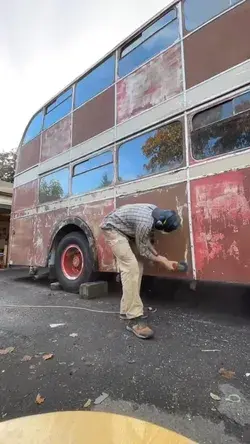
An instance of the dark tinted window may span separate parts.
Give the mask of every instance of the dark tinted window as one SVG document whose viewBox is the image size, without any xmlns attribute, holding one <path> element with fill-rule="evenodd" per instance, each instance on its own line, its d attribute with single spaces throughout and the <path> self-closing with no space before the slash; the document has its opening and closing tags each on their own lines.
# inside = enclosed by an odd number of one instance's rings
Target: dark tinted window
<svg viewBox="0 0 250 444">
<path fill-rule="evenodd" d="M 177 168 L 183 163 L 183 148 L 182 125 L 180 122 L 175 122 L 135 138 L 127 142 L 120 146 L 118 154 L 119 178 L 120 181 L 127 181 L 142 177 L 150 174 L 154 174 Z"/>
<path fill-rule="evenodd" d="M 195 29 L 208 21 L 217 15 L 221 13 L 232 6 L 232 4 L 237 3 L 242 0 L 209 0 L 205 1 L 197 0 L 184 0 L 185 27 L 187 31 L 191 31 Z"/>
<path fill-rule="evenodd" d="M 248 110 L 250 109 L 250 92 L 248 92 L 246 93 L 241 95 L 233 100 L 234 110 L 235 114 L 239 113 L 243 111 Z"/>
<path fill-rule="evenodd" d="M 119 76 L 121 77 L 126 75 L 145 62 L 173 44 L 174 42 L 178 40 L 179 36 L 178 22 L 175 9 L 168 13 L 142 32 L 138 37 L 134 39 L 121 50 L 121 58 L 119 61 Z"/>
<path fill-rule="evenodd" d="M 70 88 L 70 89 L 63 93 L 49 105 L 47 107 L 45 112 L 44 125 L 44 129 L 45 129 L 49 127 L 61 119 L 65 116 L 70 113 L 72 106 L 72 88 Z"/>
<path fill-rule="evenodd" d="M 193 118 L 192 148 L 194 159 L 199 160 L 225 154 L 232 151 L 243 149 L 249 147 L 250 137 L 250 91 L 238 96 L 231 100 L 206 110 L 199 113 Z"/>
<path fill-rule="evenodd" d="M 76 84 L 75 95 L 75 101 L 74 106 L 78 107 L 111 85 L 114 81 L 115 69 L 115 58 L 116 57 L 112 56 L 84 77 Z"/>
<path fill-rule="evenodd" d="M 41 132 L 43 121 L 43 111 L 40 111 L 39 113 L 34 116 L 29 125 L 25 133 L 22 144 L 25 144 L 34 138 Z"/>
<path fill-rule="evenodd" d="M 219 122 L 198 130 L 193 133 L 191 138 L 192 140 L 193 157 L 198 160 L 225 154 L 236 150 L 245 149 L 250 147 L 250 111 L 243 113 L 226 120 Z"/>
<path fill-rule="evenodd" d="M 113 163 L 113 157 L 112 152 L 109 151 L 79 164 L 74 167 L 72 182 L 72 193 L 75 194 L 85 193 L 94 190 L 100 189 L 111 185 L 113 181 L 114 172 Z"/>
<path fill-rule="evenodd" d="M 219 121 L 227 118 L 233 115 L 233 103 L 232 101 L 228 101 L 227 103 L 221 104 L 197 114 L 193 119 L 193 129 L 197 129 L 208 125 L 217 121 Z"/>
<path fill-rule="evenodd" d="M 63 169 L 59 170 L 45 176 L 41 178 L 40 182 L 39 191 L 39 202 L 42 203 L 58 200 L 63 198 L 67 196 L 69 191 L 69 172 L 67 167 Z"/>
</svg>

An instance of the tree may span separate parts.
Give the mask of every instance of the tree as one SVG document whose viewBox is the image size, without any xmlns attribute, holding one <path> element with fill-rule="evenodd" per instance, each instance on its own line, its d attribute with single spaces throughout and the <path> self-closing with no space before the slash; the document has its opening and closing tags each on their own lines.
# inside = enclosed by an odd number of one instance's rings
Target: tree
<svg viewBox="0 0 250 444">
<path fill-rule="evenodd" d="M 16 160 L 16 151 L 12 150 L 8 152 L 0 152 L 0 179 L 9 182 L 13 183 L 14 179 Z"/>
<path fill-rule="evenodd" d="M 59 181 L 55 179 L 51 179 L 50 182 L 47 182 L 45 177 L 40 183 L 39 198 L 40 203 L 42 203 L 57 200 L 63 198 L 64 194 L 63 188 L 62 187 Z"/>
<path fill-rule="evenodd" d="M 155 131 L 155 134 L 146 141 L 142 148 L 143 154 L 149 159 L 147 164 L 144 165 L 144 167 L 149 173 L 154 173 L 163 169 L 171 169 L 181 164 L 183 159 L 183 143 L 182 126 L 180 122 L 175 122 L 163 127 L 162 127 Z"/>
<path fill-rule="evenodd" d="M 99 187 L 100 188 L 106 187 L 112 184 L 112 180 L 108 179 L 108 174 L 106 173 L 104 173 L 101 180 Z"/>
</svg>

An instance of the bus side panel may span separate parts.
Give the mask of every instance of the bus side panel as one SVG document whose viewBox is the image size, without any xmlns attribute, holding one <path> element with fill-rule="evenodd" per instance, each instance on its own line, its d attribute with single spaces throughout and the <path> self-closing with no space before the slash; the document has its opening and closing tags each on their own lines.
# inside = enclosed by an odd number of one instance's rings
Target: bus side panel
<svg viewBox="0 0 250 444">
<path fill-rule="evenodd" d="M 242 283 L 250 283 L 250 172 L 250 168 L 228 172 L 195 180 L 191 182 L 191 190 L 195 255 L 197 274 L 197 278 L 202 280 L 223 281 Z"/>
<path fill-rule="evenodd" d="M 167 187 L 163 187 L 149 191 L 142 192 L 137 194 L 117 198 L 117 207 L 128 204 L 141 203 L 149 203 L 154 204 L 161 208 L 175 209 L 182 219 L 183 225 L 181 229 L 166 236 L 156 232 L 155 239 L 155 248 L 160 254 L 165 255 L 171 260 L 179 261 L 184 260 L 188 262 L 189 266 L 189 271 L 187 276 L 185 273 L 185 277 L 192 277 L 191 253 L 190 244 L 187 201 L 186 188 L 186 183 L 180 183 Z M 156 276 L 167 276 L 172 277 L 173 273 L 168 273 L 161 267 L 148 261 L 145 261 L 145 269 L 144 274 Z M 184 275 L 175 275 L 175 277 L 184 277 Z"/>
<path fill-rule="evenodd" d="M 183 88 L 181 57 L 181 45 L 177 44 L 135 71 L 117 84 L 117 100 L 118 124 L 154 106 L 159 104 L 176 95 L 182 92 Z"/>
<path fill-rule="evenodd" d="M 21 172 L 39 163 L 40 151 L 40 135 L 26 144 L 19 147 L 17 155 L 17 161 L 16 174 Z"/>
<path fill-rule="evenodd" d="M 100 225 L 105 216 L 114 210 L 114 199 L 107 199 L 109 200 L 100 201 L 89 203 L 84 204 L 71 208 L 70 209 L 70 216 L 78 216 L 86 222 L 90 228 L 94 236 L 96 244 L 98 261 L 99 267 L 99 271 L 107 272 L 111 272 L 116 271 L 116 266 L 114 257 L 110 248 L 105 241 L 103 234 L 100 228 Z"/>
<path fill-rule="evenodd" d="M 52 126 L 42 133 L 42 138 L 40 158 L 40 162 L 43 162 L 57 155 L 70 149 L 71 145 L 71 114 Z"/>
<path fill-rule="evenodd" d="M 13 265 L 20 265 L 29 266 L 33 265 L 34 253 L 33 234 L 34 236 L 34 216 L 26 217 L 15 219 L 12 218 L 11 225 L 11 239 L 10 246 L 11 244 L 9 262 Z"/>
<path fill-rule="evenodd" d="M 68 209 L 58 209 L 47 212 L 38 214 L 37 213 L 34 234 L 34 260 L 32 265 L 37 266 L 43 267 L 47 265 L 48 254 L 48 250 L 52 235 L 56 226 L 62 221 L 66 219 L 68 214 Z"/>
<path fill-rule="evenodd" d="M 204 26 L 184 39 L 185 64 L 187 88 L 188 89 L 249 59 L 250 57 L 250 49 L 248 44 L 250 37 L 250 29 L 249 25 L 250 17 L 250 2 L 247 1 L 217 18 Z"/>
<path fill-rule="evenodd" d="M 34 208 L 36 205 L 37 199 L 38 181 L 37 179 L 32 181 L 31 181 L 18 187 L 14 188 L 13 195 L 12 207 L 12 211 L 17 217 L 17 213 L 22 214 L 21 212 L 28 209 Z"/>
</svg>

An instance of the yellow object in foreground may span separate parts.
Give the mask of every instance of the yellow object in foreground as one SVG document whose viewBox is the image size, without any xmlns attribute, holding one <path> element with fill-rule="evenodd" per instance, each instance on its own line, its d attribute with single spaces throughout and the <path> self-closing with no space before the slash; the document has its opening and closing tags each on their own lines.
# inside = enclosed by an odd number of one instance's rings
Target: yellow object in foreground
<svg viewBox="0 0 250 444">
<path fill-rule="evenodd" d="M 0 444 L 106 444 L 194 444 L 192 441 L 173 432 L 143 421 L 123 416 L 108 413 L 86 412 L 77 412 L 60 412 L 44 414 L 20 418 L 0 423 Z"/>
</svg>

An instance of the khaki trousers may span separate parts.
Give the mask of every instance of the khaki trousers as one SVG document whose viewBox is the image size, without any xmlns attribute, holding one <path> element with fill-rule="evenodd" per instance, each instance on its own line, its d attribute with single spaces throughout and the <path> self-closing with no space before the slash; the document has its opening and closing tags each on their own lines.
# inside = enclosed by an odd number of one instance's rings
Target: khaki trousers
<svg viewBox="0 0 250 444">
<path fill-rule="evenodd" d="M 140 290 L 143 272 L 143 263 L 140 259 L 135 243 L 130 241 L 124 236 L 114 230 L 103 230 L 104 235 L 107 242 L 111 248 L 113 253 L 116 258 L 118 267 L 121 275 L 122 286 L 123 292 L 120 307 L 120 313 L 125 314 L 129 320 L 143 315 L 143 304 L 140 295 Z"/>
</svg>

